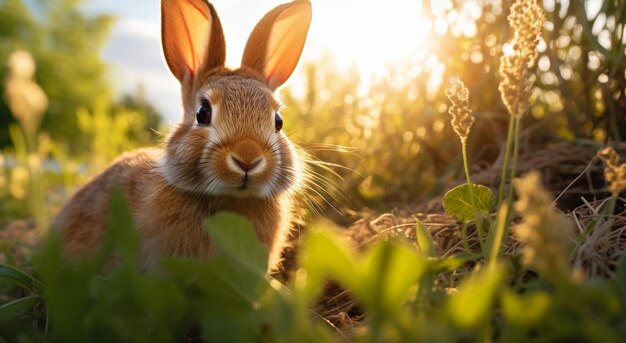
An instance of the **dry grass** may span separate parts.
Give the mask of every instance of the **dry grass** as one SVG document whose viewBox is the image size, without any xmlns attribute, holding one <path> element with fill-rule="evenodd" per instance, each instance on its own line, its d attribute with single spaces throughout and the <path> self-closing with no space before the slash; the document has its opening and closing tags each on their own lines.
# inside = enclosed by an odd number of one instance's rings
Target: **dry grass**
<svg viewBox="0 0 626 343">
<path fill-rule="evenodd" d="M 599 146 L 591 141 L 560 141 L 545 145 L 541 144 L 537 145 L 528 142 L 522 147 L 517 168 L 518 174 L 523 175 L 532 170 L 537 170 L 541 171 L 544 187 L 553 193 L 558 199 L 556 203 L 557 207 L 566 212 L 570 211 L 582 204 L 581 197 L 590 200 L 606 197 L 610 194 L 604 184 L 603 169 L 596 156 Z M 473 174 L 473 180 L 477 183 L 493 187 L 498 185 L 502 168 L 503 153 L 491 164 L 479 163 L 476 167 Z M 616 145 L 617 150 L 626 151 L 626 144 Z"/>
<path fill-rule="evenodd" d="M 0 263 L 8 263 L 20 266 L 26 264 L 35 249 L 39 243 L 41 237 L 40 232 L 36 227 L 34 221 L 30 220 L 13 220 L 0 227 Z"/>
<path fill-rule="evenodd" d="M 575 246 L 571 255 L 572 263 L 581 276 L 588 278 L 597 276 L 614 277 L 618 260 L 626 248 L 626 212 L 622 207 L 622 211 L 614 215 L 603 215 L 601 209 L 610 199 L 606 198 L 587 203 L 573 210 L 569 215 L 576 225 L 578 239 L 574 240 Z M 626 202 L 625 198 L 621 198 L 622 205 Z"/>
</svg>

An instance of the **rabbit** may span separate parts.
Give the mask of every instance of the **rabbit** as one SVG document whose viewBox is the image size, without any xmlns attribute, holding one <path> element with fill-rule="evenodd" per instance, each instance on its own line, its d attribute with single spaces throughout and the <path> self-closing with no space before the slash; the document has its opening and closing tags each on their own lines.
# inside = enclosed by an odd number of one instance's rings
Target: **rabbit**
<svg viewBox="0 0 626 343">
<path fill-rule="evenodd" d="M 105 234 L 109 203 L 113 187 L 120 184 L 131 211 L 139 239 L 139 262 L 142 269 L 156 268 L 161 258 L 175 256 L 209 260 L 214 253 L 214 248 L 202 225 L 206 218 L 220 211 L 231 211 L 246 217 L 251 221 L 258 239 L 269 248 L 268 272 L 276 269 L 293 219 L 295 202 L 294 197 L 302 185 L 304 165 L 300 149 L 290 142 L 282 130 L 283 120 L 279 112 L 279 103 L 272 94 L 292 75 L 302 53 L 312 16 L 311 3 L 307 0 L 299 0 L 277 6 L 263 17 L 251 32 L 244 51 L 240 69 L 225 68 L 225 42 L 220 20 L 212 4 L 204 0 L 161 0 L 162 46 L 167 65 L 181 85 L 183 115 L 182 122 L 172 129 L 161 148 L 147 148 L 124 154 L 77 192 L 55 218 L 53 226 L 64 242 L 64 250 L 71 256 L 97 250 Z"/>
</svg>

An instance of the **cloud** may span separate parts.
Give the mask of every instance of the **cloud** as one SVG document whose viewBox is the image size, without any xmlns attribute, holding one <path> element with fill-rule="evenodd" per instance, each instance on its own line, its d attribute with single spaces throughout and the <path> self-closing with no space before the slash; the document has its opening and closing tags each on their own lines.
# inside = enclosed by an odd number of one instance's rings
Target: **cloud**
<svg viewBox="0 0 626 343">
<path fill-rule="evenodd" d="M 163 114 L 166 123 L 172 123 L 178 121 L 181 112 L 179 84 L 169 71 L 162 54 L 160 39 L 160 30 L 158 25 L 133 18 L 126 18 L 119 21 L 113 30 L 109 43 L 103 51 L 103 57 L 112 67 L 111 79 L 119 95 L 134 92 L 139 83 L 144 86 L 148 100 Z"/>
</svg>

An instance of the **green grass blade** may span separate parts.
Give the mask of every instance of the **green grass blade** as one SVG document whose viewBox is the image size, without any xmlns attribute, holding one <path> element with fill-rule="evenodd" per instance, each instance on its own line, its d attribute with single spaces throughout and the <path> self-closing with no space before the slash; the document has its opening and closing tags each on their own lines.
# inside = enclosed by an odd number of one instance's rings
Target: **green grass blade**
<svg viewBox="0 0 626 343">
<path fill-rule="evenodd" d="M 436 253 L 432 237 L 429 232 L 419 219 L 417 219 L 416 228 L 416 237 L 418 246 L 421 252 L 427 257 L 436 257 Z"/>
<path fill-rule="evenodd" d="M 14 319 L 22 315 L 34 307 L 40 299 L 41 299 L 39 295 L 31 295 L 13 301 L 0 306 L 0 322 L 8 320 Z"/>
<path fill-rule="evenodd" d="M 475 271 L 468 277 L 464 279 L 458 288 L 458 292 L 448 298 L 447 305 L 448 315 L 458 327 L 466 329 L 478 327 L 490 319 L 494 312 L 493 307 L 497 293 L 500 288 L 505 277 L 505 271 L 502 266 L 498 265 L 493 268 Z"/>
<path fill-rule="evenodd" d="M 42 288 L 41 283 L 36 279 L 24 272 L 14 267 L 4 264 L 0 264 L 0 278 L 4 278 L 9 280 L 12 284 L 19 287 L 32 292 L 40 292 Z"/>
<path fill-rule="evenodd" d="M 492 241 L 492 245 L 488 247 L 489 251 L 489 258 L 488 263 L 490 267 L 495 265 L 500 254 L 501 249 L 503 245 L 506 240 L 507 230 L 507 225 L 508 203 L 503 203 L 498 212 L 494 238 Z"/>
</svg>

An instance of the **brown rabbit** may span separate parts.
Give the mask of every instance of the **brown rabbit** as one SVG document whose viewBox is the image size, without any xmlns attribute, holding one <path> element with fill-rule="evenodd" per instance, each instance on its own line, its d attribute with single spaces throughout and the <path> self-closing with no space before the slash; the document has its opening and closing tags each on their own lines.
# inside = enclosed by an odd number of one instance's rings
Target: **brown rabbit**
<svg viewBox="0 0 626 343">
<path fill-rule="evenodd" d="M 202 226 L 204 219 L 220 211 L 232 211 L 245 216 L 252 222 L 259 240 L 268 246 L 270 252 L 269 269 L 276 267 L 291 223 L 293 195 L 301 184 L 303 161 L 296 148 L 281 130 L 282 118 L 278 111 L 279 105 L 272 93 L 290 77 L 300 57 L 311 20 L 311 6 L 309 1 L 296 1 L 278 6 L 265 15 L 252 31 L 244 51 L 241 68 L 233 70 L 225 68 L 225 43 L 220 21 L 211 3 L 201 0 L 161 0 L 162 41 L 165 58 L 171 71 L 181 84 L 184 116 L 181 123 L 173 129 L 162 149 L 144 149 L 128 153 L 120 157 L 106 170 L 77 192 L 57 217 L 53 225 L 61 234 L 69 254 L 90 252 L 98 248 L 106 229 L 108 208 L 112 188 L 119 183 L 131 207 L 136 228 L 140 237 L 139 258 L 143 268 L 154 267 L 162 256 L 181 256 L 202 259 L 210 258 L 214 252 L 211 242 Z"/>
</svg>

